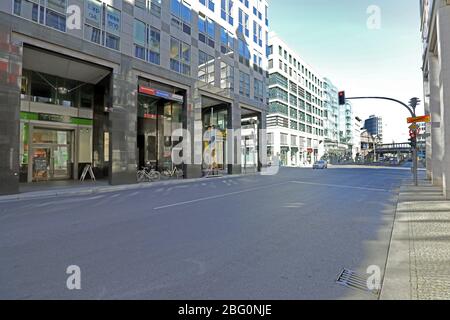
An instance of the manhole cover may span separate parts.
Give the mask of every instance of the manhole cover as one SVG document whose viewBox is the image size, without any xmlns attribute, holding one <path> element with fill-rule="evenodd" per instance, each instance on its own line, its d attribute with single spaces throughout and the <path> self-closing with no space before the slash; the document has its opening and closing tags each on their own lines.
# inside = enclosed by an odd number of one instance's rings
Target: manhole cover
<svg viewBox="0 0 450 320">
<path fill-rule="evenodd" d="M 380 290 L 374 289 L 369 289 L 367 282 L 368 278 L 353 271 L 348 269 L 344 268 L 340 273 L 336 281 L 336 283 L 345 287 L 362 291 L 372 294 L 377 295 L 378 297 L 379 291 Z"/>
</svg>

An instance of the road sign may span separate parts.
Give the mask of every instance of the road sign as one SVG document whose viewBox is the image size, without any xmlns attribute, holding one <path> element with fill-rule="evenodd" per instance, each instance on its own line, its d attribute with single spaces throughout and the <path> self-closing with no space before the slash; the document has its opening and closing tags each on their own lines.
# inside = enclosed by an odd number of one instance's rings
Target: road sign
<svg viewBox="0 0 450 320">
<path fill-rule="evenodd" d="M 427 123 L 431 122 L 431 116 L 429 115 L 424 115 L 426 116 L 415 117 L 411 117 L 407 119 L 408 123 Z"/>
<path fill-rule="evenodd" d="M 410 127 L 409 125 L 409 129 L 413 131 L 417 130 L 418 128 L 419 130 L 419 126 L 417 124 L 413 123 Z"/>
</svg>

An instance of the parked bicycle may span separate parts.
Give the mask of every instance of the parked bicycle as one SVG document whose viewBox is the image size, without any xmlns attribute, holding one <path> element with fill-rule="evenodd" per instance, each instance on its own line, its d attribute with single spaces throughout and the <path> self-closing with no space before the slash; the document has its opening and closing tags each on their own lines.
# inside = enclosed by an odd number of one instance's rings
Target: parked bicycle
<svg viewBox="0 0 450 320">
<path fill-rule="evenodd" d="M 137 171 L 137 180 L 139 183 L 146 182 L 150 182 L 159 181 L 161 178 L 161 173 L 156 170 L 150 163 L 146 163 L 148 164 L 140 170 Z"/>
<path fill-rule="evenodd" d="M 178 168 L 178 167 L 175 166 L 171 169 L 167 169 L 163 170 L 162 174 L 164 177 L 173 178 L 181 179 L 184 177 L 184 173 L 183 170 Z"/>
</svg>

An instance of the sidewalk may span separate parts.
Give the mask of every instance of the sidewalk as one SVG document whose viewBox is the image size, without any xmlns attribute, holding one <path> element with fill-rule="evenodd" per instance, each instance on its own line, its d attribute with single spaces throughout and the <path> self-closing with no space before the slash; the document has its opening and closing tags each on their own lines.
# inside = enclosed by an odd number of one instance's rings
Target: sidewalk
<svg viewBox="0 0 450 320">
<path fill-rule="evenodd" d="M 228 175 L 217 177 L 204 178 L 177 180 L 166 180 L 149 183 L 140 183 L 125 185 L 112 186 L 103 181 L 99 181 L 95 183 L 88 181 L 84 183 L 74 183 L 73 185 L 60 187 L 56 186 L 42 185 L 42 187 L 32 186 L 27 188 L 19 194 L 0 196 L 0 203 L 21 200 L 27 200 L 65 196 L 72 196 L 91 195 L 93 194 L 133 190 L 167 187 L 185 184 L 204 182 L 212 180 L 216 180 L 231 179 L 246 176 L 251 176 L 256 174 L 250 174 Z"/>
<path fill-rule="evenodd" d="M 450 201 L 444 200 L 441 188 L 435 187 L 426 181 L 421 181 L 418 187 L 414 186 L 411 181 L 406 181 L 401 186 L 387 263 L 380 299 L 389 300 L 433 300 L 450 299 Z"/>
</svg>

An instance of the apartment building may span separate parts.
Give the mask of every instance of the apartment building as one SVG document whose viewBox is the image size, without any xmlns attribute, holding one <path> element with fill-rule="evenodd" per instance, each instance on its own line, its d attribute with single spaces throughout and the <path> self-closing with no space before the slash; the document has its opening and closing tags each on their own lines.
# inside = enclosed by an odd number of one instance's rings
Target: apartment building
<svg viewBox="0 0 450 320">
<path fill-rule="evenodd" d="M 434 185 L 443 187 L 444 193 L 447 199 L 450 199 L 450 131 L 449 127 L 450 119 L 450 39 L 448 35 L 450 28 L 450 1 L 446 0 L 421 0 L 423 53 L 424 100 L 425 104 L 425 112 L 431 115 L 432 123 L 427 124 L 426 132 L 432 134 L 427 139 L 426 155 L 427 159 L 427 177 L 432 180 Z"/>
<path fill-rule="evenodd" d="M 324 153 L 324 96 L 323 92 L 324 82 L 323 78 L 280 38 L 274 33 L 269 34 L 269 113 L 267 117 L 268 147 L 268 159 L 278 158 L 283 166 L 298 166 L 309 165 L 322 157 Z"/>
<path fill-rule="evenodd" d="M 175 167 L 174 156 L 180 158 L 186 178 L 200 177 L 214 171 L 223 174 L 243 172 L 243 151 L 251 155 L 251 166 L 260 169 L 266 153 L 265 136 L 253 135 L 266 127 L 267 100 L 266 85 L 267 74 L 268 4 L 265 0 L 7 0 L 0 3 L 0 194 L 19 192 L 20 183 L 33 183 L 56 180 L 78 180 L 84 168 L 91 165 L 97 179 L 106 179 L 112 184 L 136 183 L 136 169 L 151 162 L 160 170 Z M 248 134 L 252 134 L 251 151 L 244 148 Z M 205 161 L 205 153 L 209 153 L 209 161 Z M 239 131 L 244 123 L 245 131 Z"/>
</svg>

